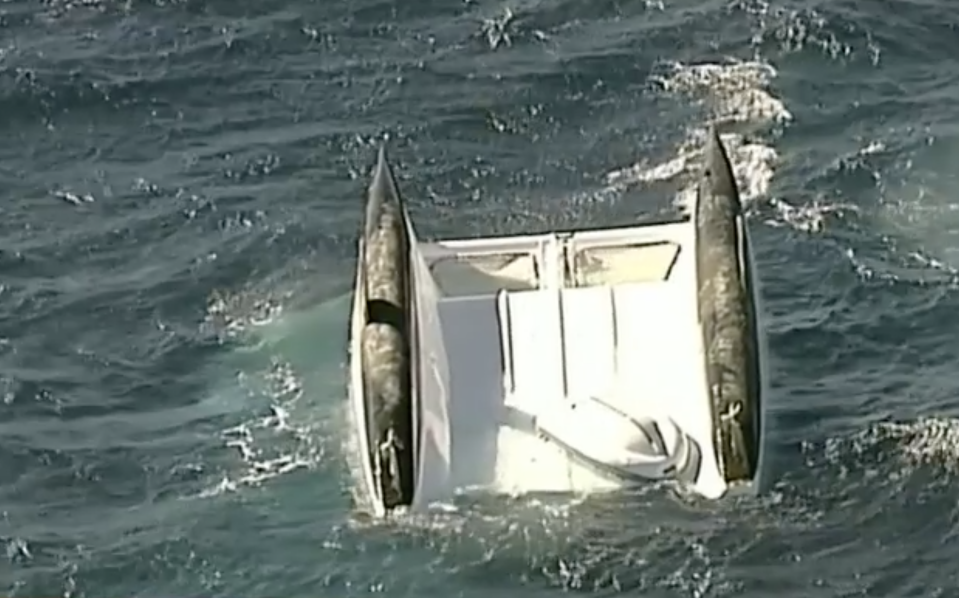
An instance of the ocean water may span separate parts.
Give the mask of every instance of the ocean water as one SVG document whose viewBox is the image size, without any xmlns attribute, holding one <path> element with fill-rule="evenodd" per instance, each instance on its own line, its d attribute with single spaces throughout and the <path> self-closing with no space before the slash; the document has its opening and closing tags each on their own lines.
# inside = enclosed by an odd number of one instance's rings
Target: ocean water
<svg viewBox="0 0 959 598">
<path fill-rule="evenodd" d="M 958 14 L 946 0 L 411 0 L 407 2 L 322 0 L 0 0 L 0 546 L 0 594 L 7 596 L 285 596 L 533 597 L 572 594 L 683 597 L 952 596 L 959 585 L 959 359 L 954 331 L 959 322 L 959 130 Z M 555 226 L 624 224 L 649 212 L 680 209 L 688 199 L 704 129 L 715 121 L 724 133 L 749 207 L 770 348 L 770 488 L 760 497 L 704 503 L 653 490 L 585 499 L 481 498 L 459 501 L 444 512 L 384 525 L 362 519 L 352 510 L 344 367 L 349 290 L 365 185 L 378 143 L 385 138 L 422 237 L 544 230 Z"/>
</svg>

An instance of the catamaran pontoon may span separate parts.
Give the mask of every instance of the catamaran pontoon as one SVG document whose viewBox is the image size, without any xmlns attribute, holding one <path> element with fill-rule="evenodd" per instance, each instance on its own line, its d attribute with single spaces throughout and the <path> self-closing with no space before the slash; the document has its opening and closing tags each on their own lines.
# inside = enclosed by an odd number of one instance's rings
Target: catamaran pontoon
<svg viewBox="0 0 959 598">
<path fill-rule="evenodd" d="M 397 507 L 421 508 L 465 488 L 482 488 L 496 492 L 579 492 L 617 488 L 636 481 L 675 479 L 708 499 L 722 497 L 730 487 L 753 485 L 759 469 L 763 427 L 757 311 L 749 240 L 732 169 L 717 133 L 712 131 L 705 152 L 705 164 L 696 204 L 689 214 L 667 221 L 630 227 L 519 236 L 423 242 L 417 239 L 382 147 L 369 191 L 365 227 L 360 239 L 351 328 L 351 405 L 361 447 L 361 482 L 375 514 L 382 515 Z"/>
</svg>

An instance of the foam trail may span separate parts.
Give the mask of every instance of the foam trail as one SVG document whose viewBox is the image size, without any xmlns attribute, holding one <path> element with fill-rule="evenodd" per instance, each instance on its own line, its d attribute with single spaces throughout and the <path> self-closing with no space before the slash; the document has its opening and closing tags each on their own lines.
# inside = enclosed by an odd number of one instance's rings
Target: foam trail
<svg viewBox="0 0 959 598">
<path fill-rule="evenodd" d="M 708 131 L 712 125 L 719 124 L 728 129 L 737 124 L 763 127 L 790 122 L 792 116 L 781 99 L 774 96 L 768 88 L 777 71 L 765 62 L 748 61 L 719 64 L 698 64 L 666 63 L 662 68 L 663 73 L 651 78 L 665 93 L 684 96 L 704 104 L 713 116 L 706 122 L 688 129 L 674 156 L 664 161 L 650 164 L 646 159 L 628 167 L 609 172 L 606 177 L 609 186 L 615 188 L 676 179 L 681 183 L 674 202 L 682 208 L 688 208 L 695 194 L 702 153 Z M 771 144 L 758 140 L 749 140 L 740 133 L 726 133 L 721 136 L 740 187 L 742 202 L 747 203 L 767 195 L 779 154 Z"/>
<path fill-rule="evenodd" d="M 347 317 L 348 303 L 345 296 L 320 303 L 308 309 L 286 312 L 284 305 L 290 297 L 250 290 L 231 294 L 217 294 L 211 300 L 205 326 L 225 340 L 223 357 L 212 365 L 209 376 L 213 380 L 210 392 L 219 401 L 232 402 L 241 413 L 238 421 L 219 431 L 223 451 L 209 462 L 197 465 L 211 476 L 210 483 L 199 495 L 207 497 L 264 484 L 270 480 L 301 469 L 313 469 L 326 461 L 338 422 L 332 414 L 340 404 L 333 395 L 341 394 L 344 378 L 339 352 L 344 336 L 329 333 Z"/>
</svg>

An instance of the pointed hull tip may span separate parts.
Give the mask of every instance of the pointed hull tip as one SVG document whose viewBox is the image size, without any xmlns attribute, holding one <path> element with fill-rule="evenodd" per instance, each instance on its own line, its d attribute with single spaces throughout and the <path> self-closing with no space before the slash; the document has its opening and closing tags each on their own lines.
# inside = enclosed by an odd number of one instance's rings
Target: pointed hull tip
<svg viewBox="0 0 959 598">
<path fill-rule="evenodd" d="M 709 130 L 705 151 L 705 170 L 704 175 L 711 195 L 715 197 L 724 197 L 733 201 L 738 210 L 741 204 L 731 162 L 716 126 L 712 125 Z"/>
<path fill-rule="evenodd" d="M 385 140 L 379 145 L 377 163 L 377 171 L 381 170 L 388 167 L 386 144 Z"/>
<path fill-rule="evenodd" d="M 759 297 L 749 236 L 732 167 L 717 130 L 712 126 L 705 150 L 703 179 L 700 186 L 695 217 L 699 315 L 708 382 L 712 398 L 714 425 L 714 446 L 726 484 L 752 483 L 757 478 L 763 446 L 764 417 L 761 342 L 758 301 Z"/>
<path fill-rule="evenodd" d="M 360 442 L 365 453 L 363 468 L 365 483 L 376 513 L 383 513 L 412 503 L 415 484 L 415 455 L 417 435 L 415 431 L 413 374 L 415 370 L 414 341 L 412 332 L 413 306 L 411 292 L 410 247 L 413 242 L 401 204 L 399 191 L 386 156 L 385 147 L 381 145 L 375 170 L 368 189 L 366 222 L 356 273 L 356 289 L 350 345 L 351 363 L 351 397 L 356 421 L 364 427 Z"/>
</svg>

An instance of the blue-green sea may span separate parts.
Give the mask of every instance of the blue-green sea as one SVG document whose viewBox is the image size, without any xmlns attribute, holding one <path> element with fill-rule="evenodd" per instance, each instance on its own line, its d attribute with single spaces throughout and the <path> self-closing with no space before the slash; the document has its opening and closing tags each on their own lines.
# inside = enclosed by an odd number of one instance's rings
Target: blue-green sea
<svg viewBox="0 0 959 598">
<path fill-rule="evenodd" d="M 12 597 L 293 597 L 526 598 L 567 595 L 674 597 L 949 597 L 959 592 L 959 287 L 959 12 L 945 0 L 0 0 L 0 547 L 0 594 Z M 731 153 L 749 213 L 769 344 L 770 489 L 761 495 L 709 503 L 645 489 L 590 498 L 466 496 L 442 512 L 380 524 L 354 512 L 345 410 L 346 318 L 365 189 L 378 145 L 385 140 L 421 237 L 466 236 L 628 223 L 650 213 L 682 209 L 691 191 L 704 129 L 718 122 Z"/>
</svg>

